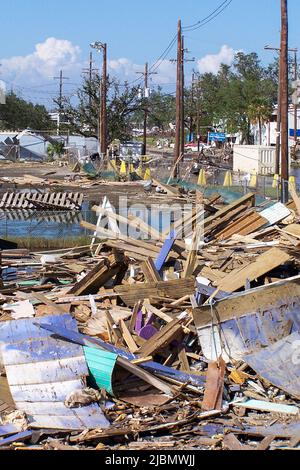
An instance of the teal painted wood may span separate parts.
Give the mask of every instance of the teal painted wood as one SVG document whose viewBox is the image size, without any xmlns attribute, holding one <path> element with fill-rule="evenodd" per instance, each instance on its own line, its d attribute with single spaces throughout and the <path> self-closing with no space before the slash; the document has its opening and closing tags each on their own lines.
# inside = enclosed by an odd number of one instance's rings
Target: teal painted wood
<svg viewBox="0 0 300 470">
<path fill-rule="evenodd" d="M 109 394 L 114 395 L 112 382 L 113 374 L 117 359 L 118 355 L 110 352 L 94 348 L 84 346 L 84 352 L 89 371 L 92 379 L 100 389 L 105 389 Z"/>
</svg>

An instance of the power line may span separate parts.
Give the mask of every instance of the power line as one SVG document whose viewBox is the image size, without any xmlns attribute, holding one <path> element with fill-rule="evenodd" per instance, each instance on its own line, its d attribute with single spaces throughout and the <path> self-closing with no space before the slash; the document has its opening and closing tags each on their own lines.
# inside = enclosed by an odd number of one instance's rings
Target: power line
<svg viewBox="0 0 300 470">
<path fill-rule="evenodd" d="M 209 15 L 196 23 L 195 24 L 184 27 L 183 28 L 184 31 L 193 31 L 199 29 L 207 24 L 217 17 L 224 11 L 229 7 L 233 0 L 225 0 Z"/>
</svg>

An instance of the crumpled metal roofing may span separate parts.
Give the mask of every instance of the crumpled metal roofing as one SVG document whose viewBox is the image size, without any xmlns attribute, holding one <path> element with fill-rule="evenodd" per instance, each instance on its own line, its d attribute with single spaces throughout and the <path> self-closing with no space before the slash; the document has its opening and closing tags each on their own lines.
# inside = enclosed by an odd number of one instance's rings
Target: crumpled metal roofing
<svg viewBox="0 0 300 470">
<path fill-rule="evenodd" d="M 25 412 L 32 427 L 40 428 L 78 430 L 87 428 L 108 427 L 109 423 L 97 403 L 80 408 L 72 409 L 67 408 L 64 404 L 67 395 L 76 390 L 80 390 L 86 386 L 85 379 L 88 374 L 88 370 L 83 351 L 80 345 L 53 338 L 50 332 L 35 325 L 46 321 L 59 329 L 63 327 L 77 332 L 76 321 L 69 315 L 60 315 L 47 317 L 19 320 L 0 323 L 0 341 L 3 360 L 11 393 L 18 409 Z"/>
</svg>

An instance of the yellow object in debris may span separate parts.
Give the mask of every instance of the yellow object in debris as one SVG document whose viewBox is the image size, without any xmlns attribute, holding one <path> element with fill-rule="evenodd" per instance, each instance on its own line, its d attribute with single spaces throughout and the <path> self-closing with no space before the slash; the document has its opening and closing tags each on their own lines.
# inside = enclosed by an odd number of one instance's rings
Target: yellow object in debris
<svg viewBox="0 0 300 470">
<path fill-rule="evenodd" d="M 274 174 L 273 182 L 272 184 L 272 188 L 276 189 L 279 184 L 279 182 L 280 178 L 278 174 Z"/>
<path fill-rule="evenodd" d="M 198 181 L 198 185 L 201 186 L 206 186 L 207 182 L 206 181 L 206 177 L 204 169 L 202 168 L 200 171 Z"/>
<path fill-rule="evenodd" d="M 231 187 L 233 185 L 232 180 L 232 175 L 230 171 L 227 171 L 225 175 L 223 186 L 226 187 Z"/>
<path fill-rule="evenodd" d="M 120 174 L 123 175 L 127 175 L 127 171 L 126 162 L 124 161 L 122 161 L 120 170 Z"/>
<path fill-rule="evenodd" d="M 235 384 L 242 385 L 248 377 L 248 375 L 242 372 L 235 369 L 234 368 L 229 376 L 229 380 L 230 378 Z"/>
<path fill-rule="evenodd" d="M 134 165 L 131 163 L 129 166 L 129 171 L 130 173 L 134 173 L 135 171 Z"/>
<path fill-rule="evenodd" d="M 296 183 L 295 176 L 290 176 L 289 181 L 289 185 L 290 189 L 292 187 L 295 191 L 296 189 Z"/>
<path fill-rule="evenodd" d="M 143 176 L 143 169 L 142 165 L 140 165 L 137 170 L 136 172 L 139 177 L 142 178 Z"/>
<path fill-rule="evenodd" d="M 249 187 L 256 188 L 257 186 L 257 172 L 254 170 L 251 175 L 250 181 L 249 183 Z"/>
<path fill-rule="evenodd" d="M 147 168 L 144 176 L 144 180 L 147 181 L 151 180 L 151 172 L 150 168 Z"/>
</svg>

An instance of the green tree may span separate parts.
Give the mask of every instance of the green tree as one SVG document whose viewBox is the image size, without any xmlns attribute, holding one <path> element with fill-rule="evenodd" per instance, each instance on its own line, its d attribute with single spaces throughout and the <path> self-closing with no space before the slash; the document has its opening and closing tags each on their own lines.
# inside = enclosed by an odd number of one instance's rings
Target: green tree
<svg viewBox="0 0 300 470">
<path fill-rule="evenodd" d="M 6 97 L 6 104 L 0 106 L 0 128 L 3 130 L 22 130 L 26 128 L 30 128 L 34 130 L 47 130 L 53 128 L 53 124 L 45 107 L 41 105 L 28 102 L 16 95 L 15 93 L 11 92 Z"/>
<path fill-rule="evenodd" d="M 86 137 L 98 137 L 99 110 L 100 98 L 100 79 L 99 75 L 95 75 L 92 81 L 85 79 L 82 85 L 77 91 L 77 99 L 75 105 L 70 98 L 63 100 L 63 108 L 62 112 L 69 123 L 69 129 Z M 118 81 L 108 78 L 108 85 L 107 114 L 107 133 L 108 143 L 111 143 L 114 139 L 126 140 L 131 137 L 131 115 L 142 107 L 141 101 L 139 98 L 138 87 L 131 87 L 127 84 L 121 85 Z M 54 100 L 58 104 L 58 100 Z"/>
</svg>

